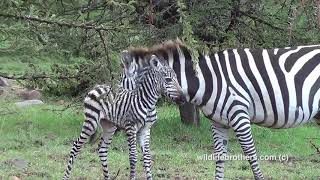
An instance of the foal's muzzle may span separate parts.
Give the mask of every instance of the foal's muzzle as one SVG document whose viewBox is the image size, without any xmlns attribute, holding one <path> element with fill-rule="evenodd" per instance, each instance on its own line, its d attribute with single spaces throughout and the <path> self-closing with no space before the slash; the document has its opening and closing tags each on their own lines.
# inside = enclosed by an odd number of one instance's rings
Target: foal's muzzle
<svg viewBox="0 0 320 180">
<path fill-rule="evenodd" d="M 186 103 L 186 97 L 182 94 L 178 97 L 180 98 L 177 98 L 176 102 L 178 105 L 182 105 L 182 104 Z"/>
</svg>

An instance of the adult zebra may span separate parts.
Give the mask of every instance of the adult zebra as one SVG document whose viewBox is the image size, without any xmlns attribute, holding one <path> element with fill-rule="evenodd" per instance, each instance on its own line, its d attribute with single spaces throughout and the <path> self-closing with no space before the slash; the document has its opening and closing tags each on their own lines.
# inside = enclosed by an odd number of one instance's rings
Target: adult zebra
<svg viewBox="0 0 320 180">
<path fill-rule="evenodd" d="M 224 161 L 223 157 L 227 155 L 228 132 L 230 128 L 234 131 L 245 154 L 248 157 L 255 179 L 264 179 L 257 161 L 257 157 L 251 130 L 251 123 L 270 128 L 290 128 L 300 125 L 309 121 L 314 117 L 320 119 L 319 105 L 320 97 L 320 45 L 316 45 L 268 49 L 230 49 L 213 54 L 200 53 L 198 63 L 194 66 L 190 50 L 178 40 L 176 42 L 169 41 L 149 49 L 147 48 L 130 48 L 129 53 L 133 57 L 128 63 L 138 67 L 148 62 L 143 62 L 144 56 L 151 54 L 155 54 L 167 60 L 169 64 L 174 70 L 177 75 L 179 82 L 188 101 L 200 106 L 205 116 L 213 121 L 212 126 L 212 134 L 214 142 L 214 154 L 217 159 L 215 179 L 223 179 L 224 175 Z"/>
</svg>

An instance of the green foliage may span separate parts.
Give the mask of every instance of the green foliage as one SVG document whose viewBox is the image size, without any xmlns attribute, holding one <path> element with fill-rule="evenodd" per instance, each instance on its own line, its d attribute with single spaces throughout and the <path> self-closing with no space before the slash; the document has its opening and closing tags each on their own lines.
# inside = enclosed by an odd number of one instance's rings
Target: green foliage
<svg viewBox="0 0 320 180">
<path fill-rule="evenodd" d="M 53 78 L 47 79 L 39 78 L 25 84 L 31 87 L 37 87 L 56 95 L 79 95 L 87 88 L 97 83 L 113 83 L 119 73 L 119 53 L 130 46 L 151 46 L 162 42 L 166 40 L 180 38 L 193 50 L 193 56 L 196 60 L 200 51 L 218 51 L 226 48 L 249 47 L 260 47 L 267 48 L 319 43 L 320 37 L 319 31 L 320 27 L 320 12 L 314 1 L 283 1 L 229 0 L 225 1 L 219 0 L 210 1 L 196 0 L 185 0 L 173 1 L 169 0 L 141 1 L 132 0 L 128 1 L 118 0 L 106 1 L 98 0 L 56 1 L 52 0 L 48 1 L 42 0 L 37 1 L 9 0 L 2 0 L 0 4 L 2 8 L 0 15 L 0 57 L 13 57 L 23 63 L 31 63 L 31 70 L 26 74 L 33 75 L 46 75 Z M 41 64 L 52 65 L 52 67 L 43 69 Z M 77 77 L 69 79 L 61 79 L 61 76 Z M 3 67 L 0 71 L 9 72 Z M 81 61 L 74 61 L 74 59 L 81 59 Z"/>
</svg>

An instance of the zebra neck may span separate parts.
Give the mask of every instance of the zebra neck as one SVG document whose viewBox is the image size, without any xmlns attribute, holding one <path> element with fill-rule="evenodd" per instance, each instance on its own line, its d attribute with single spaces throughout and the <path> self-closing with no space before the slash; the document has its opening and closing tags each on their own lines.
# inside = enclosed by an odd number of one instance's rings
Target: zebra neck
<svg viewBox="0 0 320 180">
<path fill-rule="evenodd" d="M 170 67 L 173 68 L 176 74 L 180 85 L 188 102 L 201 106 L 205 105 L 209 99 L 211 99 L 212 92 L 217 92 L 217 77 L 220 77 L 217 64 L 218 59 L 215 58 L 216 54 L 210 55 L 199 54 L 199 60 L 192 59 L 192 55 L 188 49 L 184 47 L 180 47 L 175 50 L 168 51 L 168 57 L 167 57 Z"/>
<path fill-rule="evenodd" d="M 136 97 L 138 101 L 140 101 L 145 108 L 150 109 L 155 108 L 157 102 L 160 96 L 158 92 L 154 86 L 149 84 L 143 83 L 144 84 L 137 85 L 136 92 Z"/>
</svg>

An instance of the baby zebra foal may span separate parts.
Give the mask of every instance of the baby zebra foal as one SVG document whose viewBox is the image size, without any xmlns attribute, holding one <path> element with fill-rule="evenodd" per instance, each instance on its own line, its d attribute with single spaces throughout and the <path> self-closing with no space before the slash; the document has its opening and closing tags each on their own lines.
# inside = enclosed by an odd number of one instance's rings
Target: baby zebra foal
<svg viewBox="0 0 320 180">
<path fill-rule="evenodd" d="M 110 87 L 102 85 L 98 86 L 93 90 L 89 92 L 85 99 L 85 121 L 80 136 L 75 142 L 70 153 L 70 157 L 67 168 L 65 172 L 64 179 L 69 179 L 70 174 L 73 162 L 83 146 L 96 131 L 99 124 L 103 128 L 103 133 L 99 147 L 99 155 L 102 163 L 104 178 L 109 179 L 107 160 L 108 148 L 111 143 L 113 134 L 117 128 L 124 129 L 128 137 L 130 168 L 130 179 L 135 179 L 135 173 L 137 158 L 136 141 L 137 133 L 146 128 L 150 128 L 153 123 L 147 123 L 146 120 L 150 112 L 155 109 L 156 103 L 160 96 L 164 95 L 177 102 L 183 102 L 186 100 L 178 83 L 175 74 L 172 69 L 162 65 L 157 57 L 152 55 L 150 59 L 150 67 L 147 67 L 136 76 L 136 87 L 134 90 L 130 90 L 119 88 L 115 94 L 111 92 Z M 151 167 L 145 165 L 145 170 L 147 175 L 147 179 L 152 179 L 151 172 Z M 148 157 L 144 157 L 150 160 L 151 162 L 149 149 L 145 149 L 146 153 Z"/>
</svg>

